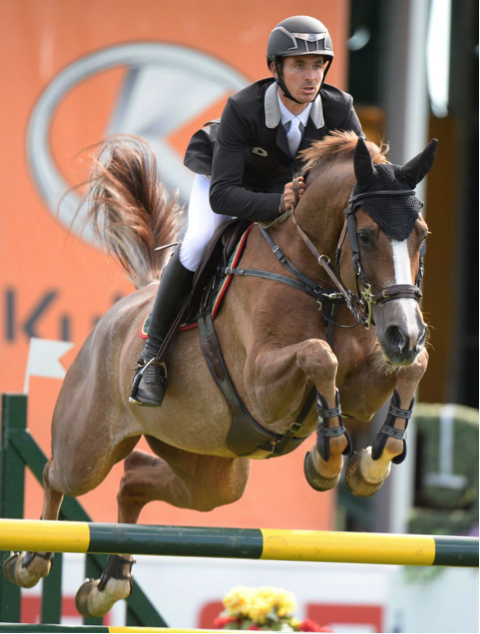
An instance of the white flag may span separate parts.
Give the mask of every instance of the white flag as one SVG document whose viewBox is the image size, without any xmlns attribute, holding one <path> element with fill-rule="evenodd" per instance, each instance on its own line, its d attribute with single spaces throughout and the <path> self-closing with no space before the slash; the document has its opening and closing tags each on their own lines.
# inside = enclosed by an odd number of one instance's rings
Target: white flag
<svg viewBox="0 0 480 634">
<path fill-rule="evenodd" d="M 60 358 L 69 350 L 73 347 L 73 343 L 69 342 L 43 339 L 32 337 L 30 340 L 30 346 L 26 369 L 24 389 L 24 394 L 28 394 L 29 380 L 30 375 L 57 378 L 63 379 L 66 373 L 66 371 L 60 362 Z"/>
</svg>

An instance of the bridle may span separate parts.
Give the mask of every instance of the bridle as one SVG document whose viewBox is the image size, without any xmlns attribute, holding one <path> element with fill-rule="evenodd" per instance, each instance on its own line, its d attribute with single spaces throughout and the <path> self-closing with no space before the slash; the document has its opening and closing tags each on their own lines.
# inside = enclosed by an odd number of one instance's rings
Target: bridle
<svg viewBox="0 0 480 634">
<path fill-rule="evenodd" d="M 336 267 L 338 271 L 343 246 L 347 232 L 349 239 L 356 280 L 356 288 L 360 307 L 363 313 L 362 322 L 368 330 L 373 323 L 372 305 L 381 305 L 393 300 L 407 298 L 419 302 L 422 296 L 420 287 L 424 272 L 423 261 L 426 250 L 426 242 L 423 241 L 420 251 L 420 258 L 419 271 L 414 285 L 410 284 L 397 284 L 386 287 L 376 294 L 372 294 L 371 286 L 362 268 L 360 257 L 360 251 L 357 236 L 357 225 L 355 215 L 355 209 L 359 202 L 370 197 L 387 197 L 410 196 L 415 195 L 415 190 L 378 190 L 378 191 L 362 193 L 351 197 L 348 202 L 348 206 L 344 210 L 346 217 L 346 226 L 336 252 Z M 360 281 L 364 289 L 360 290 Z"/>
<path fill-rule="evenodd" d="M 426 250 L 426 242 L 421 243 L 419 272 L 414 284 L 396 284 L 383 288 L 379 293 L 373 294 L 368 280 L 362 267 L 357 236 L 357 225 L 354 212 L 357 205 L 367 197 L 384 197 L 407 196 L 415 195 L 415 190 L 393 190 L 368 192 L 351 196 L 345 209 L 346 220 L 336 252 L 335 266 L 332 265 L 329 257 L 319 253 L 314 244 L 295 218 L 295 208 L 299 198 L 298 185 L 293 187 L 296 197 L 296 202 L 293 209 L 288 211 L 266 227 L 259 227 L 262 233 L 277 254 L 279 248 L 274 242 L 267 230 L 291 218 L 298 233 L 319 264 L 325 271 L 339 292 L 347 307 L 355 319 L 355 323 L 350 326 L 333 325 L 341 327 L 353 327 L 361 323 L 368 331 L 374 323 L 372 306 L 381 305 L 394 300 L 406 298 L 419 302 L 422 296 L 420 286 L 424 271 L 423 261 Z M 356 295 L 342 283 L 340 276 L 340 259 L 347 234 L 349 239 L 352 254 L 356 283 Z M 292 273 L 298 278 L 298 272 L 284 256 L 283 262 Z M 332 293 L 326 293 L 327 289 L 316 286 L 325 294 L 332 298 Z M 306 277 L 302 275 L 303 283 Z"/>
</svg>

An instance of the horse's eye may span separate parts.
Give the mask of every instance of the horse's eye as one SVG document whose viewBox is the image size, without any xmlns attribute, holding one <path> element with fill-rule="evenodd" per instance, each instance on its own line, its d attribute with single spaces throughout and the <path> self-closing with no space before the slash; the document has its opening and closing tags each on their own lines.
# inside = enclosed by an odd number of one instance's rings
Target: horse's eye
<svg viewBox="0 0 480 634">
<path fill-rule="evenodd" d="M 370 238 L 369 234 L 360 232 L 358 235 L 359 242 L 363 245 L 370 245 Z"/>
</svg>

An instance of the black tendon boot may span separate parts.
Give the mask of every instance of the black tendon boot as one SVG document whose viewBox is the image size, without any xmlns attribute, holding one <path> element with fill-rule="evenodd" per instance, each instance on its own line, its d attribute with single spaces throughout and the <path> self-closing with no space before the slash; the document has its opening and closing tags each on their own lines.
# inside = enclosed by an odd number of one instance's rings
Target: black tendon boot
<svg viewBox="0 0 480 634">
<path fill-rule="evenodd" d="M 167 385 L 167 374 L 165 364 L 156 362 L 155 358 L 161 345 L 168 333 L 181 307 L 191 291 L 194 273 L 184 267 L 181 263 L 179 257 L 179 250 L 177 249 L 164 271 L 159 286 L 149 324 L 147 341 L 140 357 L 133 381 L 129 402 L 144 406 L 157 407 L 161 405 L 164 398 Z"/>
</svg>

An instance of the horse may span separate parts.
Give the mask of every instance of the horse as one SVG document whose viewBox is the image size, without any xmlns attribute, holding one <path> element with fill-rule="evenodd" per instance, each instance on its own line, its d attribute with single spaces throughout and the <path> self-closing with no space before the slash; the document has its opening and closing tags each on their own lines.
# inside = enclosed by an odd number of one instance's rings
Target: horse
<svg viewBox="0 0 480 634">
<path fill-rule="evenodd" d="M 390 164 L 383 149 L 349 132 L 334 132 L 304 152 L 306 189 L 296 206 L 270 225 L 253 224 L 240 262 L 244 271 L 264 272 L 263 278 L 235 274 L 214 324 L 225 362 L 241 402 L 262 429 L 277 438 L 279 447 L 296 440 L 295 448 L 317 429 L 317 439 L 304 458 L 306 481 L 319 492 L 331 489 L 338 483 L 350 442 L 342 416 L 366 422 L 391 398 L 387 420 L 371 446 L 351 456 L 344 477 L 354 495 L 373 496 L 390 473 L 391 465 L 405 458 L 405 432 L 415 392 L 428 364 L 427 329 L 419 304 L 427 226 L 413 189 L 433 165 L 436 141 L 402 167 Z M 250 460 L 275 457 L 275 442 L 269 447 L 259 444 L 247 456 L 234 453 L 226 441 L 232 424 L 231 411 L 207 367 L 197 329 L 179 332 L 168 357 L 170 385 L 162 408 L 144 408 L 128 403 L 133 367 L 143 345 L 138 331 L 152 304 L 167 252 L 154 247 L 176 241 L 179 205 L 159 181 L 154 156 L 139 142 L 110 145 L 108 157 L 95 168 L 89 217 L 111 253 L 115 254 L 138 290 L 116 303 L 96 325 L 68 370 L 54 410 L 52 426 L 52 453 L 43 473 L 45 496 L 41 519 L 57 520 L 64 495 L 79 496 L 97 487 L 117 462 L 126 461 L 118 495 L 118 523 L 136 523 L 142 508 L 152 500 L 163 501 L 181 508 L 205 511 L 240 500 L 248 481 Z M 131 556 L 111 555 L 101 579 L 85 581 L 76 595 L 77 610 L 85 616 L 101 616 L 131 592 Z M 31 587 L 50 572 L 54 553 L 13 553 L 3 568 L 9 580 L 22 587 Z M 154 454 L 134 449 L 143 435 Z M 402 239 L 391 237 L 393 225 L 401 223 Z"/>
</svg>

